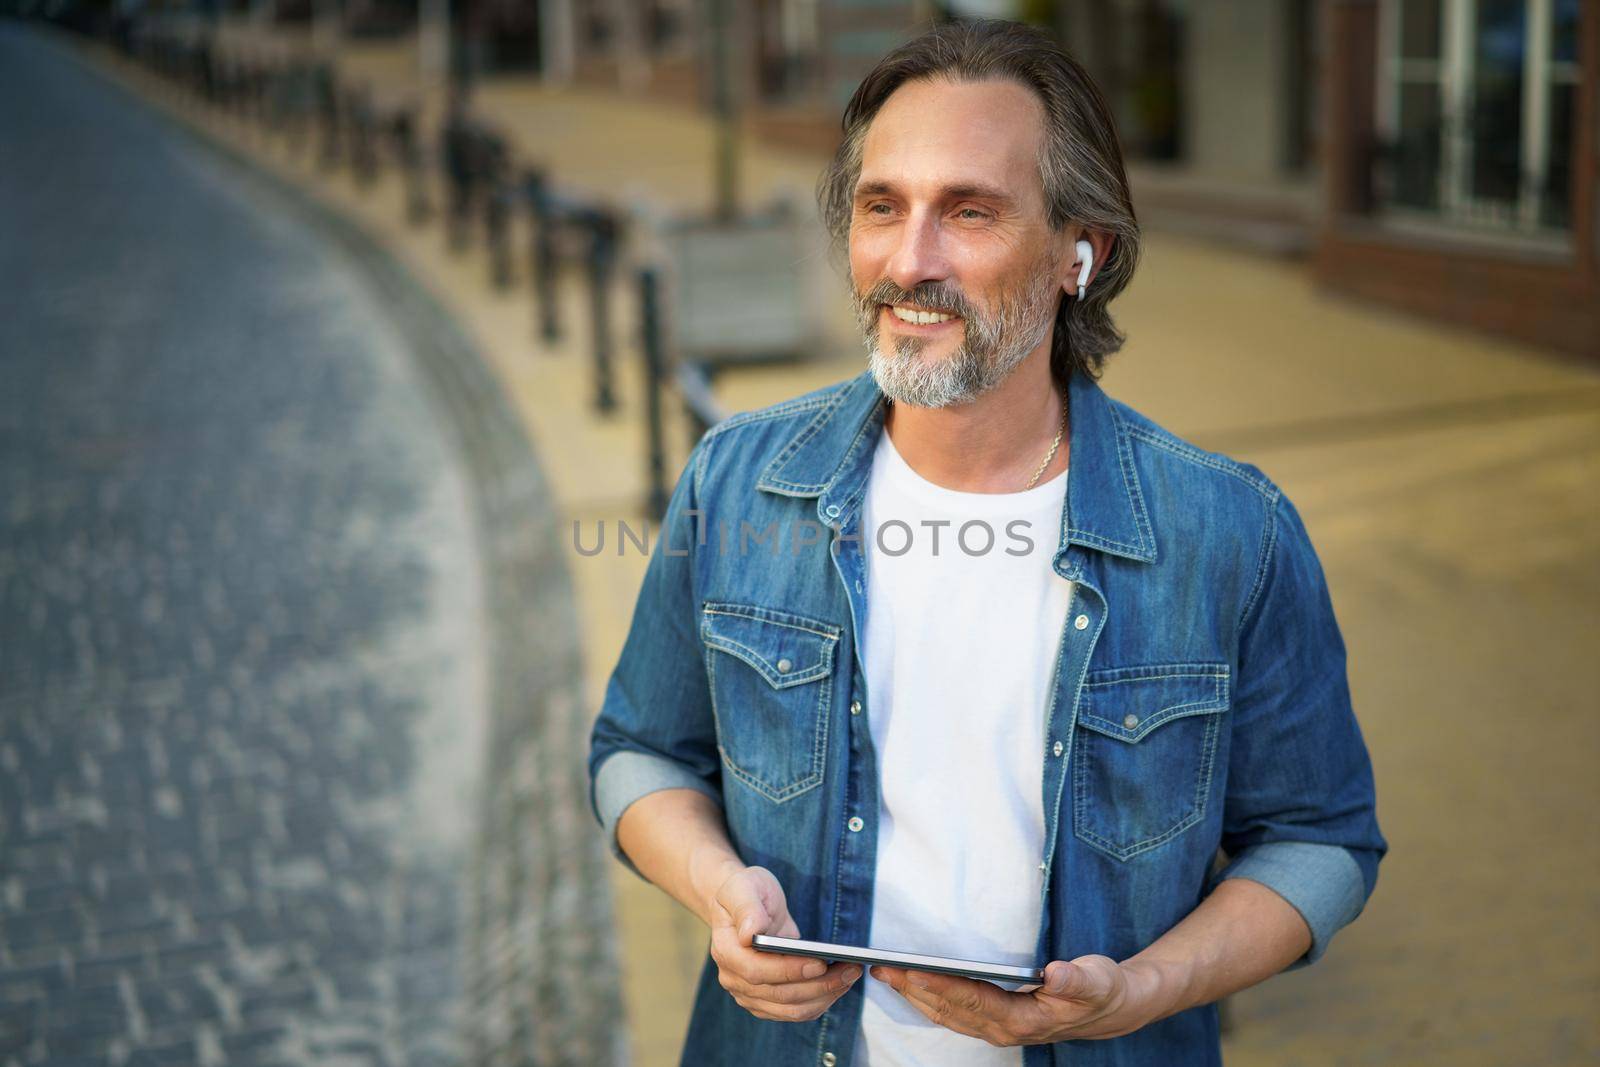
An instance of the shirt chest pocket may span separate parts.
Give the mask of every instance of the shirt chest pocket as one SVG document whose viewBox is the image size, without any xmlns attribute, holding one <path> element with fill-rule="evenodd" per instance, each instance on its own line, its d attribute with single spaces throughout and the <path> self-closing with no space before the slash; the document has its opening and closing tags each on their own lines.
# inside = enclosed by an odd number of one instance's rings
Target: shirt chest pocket
<svg viewBox="0 0 1600 1067">
<path fill-rule="evenodd" d="M 1203 663 L 1096 670 L 1086 676 L 1078 717 L 1073 758 L 1074 831 L 1081 840 L 1121 861 L 1171 841 L 1204 818 L 1211 787 L 1219 736 L 1229 702 L 1229 666 Z"/>
<path fill-rule="evenodd" d="M 823 781 L 834 661 L 841 630 L 836 626 L 768 608 L 708 602 L 703 607 L 701 632 L 721 758 L 730 775 L 773 802 L 784 802 L 812 789 Z"/>
</svg>

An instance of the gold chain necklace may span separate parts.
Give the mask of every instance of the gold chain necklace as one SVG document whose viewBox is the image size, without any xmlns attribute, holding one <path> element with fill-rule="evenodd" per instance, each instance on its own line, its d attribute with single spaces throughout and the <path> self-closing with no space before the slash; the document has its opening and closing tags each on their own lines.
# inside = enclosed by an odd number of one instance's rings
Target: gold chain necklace
<svg viewBox="0 0 1600 1067">
<path fill-rule="evenodd" d="M 1040 476 L 1052 460 L 1058 449 L 1068 424 L 1068 410 L 1064 396 L 1063 399 L 1063 408 L 1061 425 L 1047 453 L 1034 473 L 1032 477 L 1024 487 L 1024 491 L 1033 488 Z M 892 398 L 887 400 L 885 404 L 893 404 Z"/>
<path fill-rule="evenodd" d="M 1024 488 L 1026 490 L 1033 488 L 1041 475 L 1051 462 L 1058 449 L 1067 426 L 1067 407 L 1063 396 L 1063 409 L 1061 425 L 1046 455 Z"/>
</svg>

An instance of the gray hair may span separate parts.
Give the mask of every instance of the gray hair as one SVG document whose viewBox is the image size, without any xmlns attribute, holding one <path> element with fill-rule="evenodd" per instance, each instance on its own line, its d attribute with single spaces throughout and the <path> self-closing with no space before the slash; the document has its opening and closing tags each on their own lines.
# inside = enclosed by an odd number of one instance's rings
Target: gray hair
<svg viewBox="0 0 1600 1067">
<path fill-rule="evenodd" d="M 1063 389 L 1075 370 L 1097 378 L 1106 357 L 1120 349 L 1126 337 L 1117 330 L 1106 305 L 1131 281 L 1140 253 L 1140 230 L 1131 200 L 1119 139 L 1106 101 L 1087 73 L 1050 35 L 1022 24 L 995 19 L 941 24 L 886 55 L 858 86 L 843 114 L 843 140 L 818 183 L 817 195 L 822 218 L 838 250 L 847 245 L 865 135 L 874 117 L 893 92 L 908 81 L 941 78 L 962 82 L 1007 78 L 1035 92 L 1043 107 L 1046 129 L 1039 160 L 1049 225 L 1058 232 L 1071 222 L 1113 235 L 1115 239 L 1084 300 L 1061 298 L 1055 317 L 1051 360 L 1052 374 Z"/>
</svg>

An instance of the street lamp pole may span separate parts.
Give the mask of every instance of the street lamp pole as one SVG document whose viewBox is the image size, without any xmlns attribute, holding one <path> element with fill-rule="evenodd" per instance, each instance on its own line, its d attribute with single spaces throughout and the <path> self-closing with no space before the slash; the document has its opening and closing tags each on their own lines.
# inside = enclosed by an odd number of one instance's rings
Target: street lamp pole
<svg viewBox="0 0 1600 1067">
<path fill-rule="evenodd" d="M 715 171 L 715 211 L 718 219 L 728 223 L 737 217 L 739 154 L 738 121 L 731 67 L 732 10 L 730 0 L 709 0 L 714 93 L 713 100 L 716 124 Z"/>
<path fill-rule="evenodd" d="M 328 58 L 337 45 L 340 29 L 340 10 L 338 0 L 313 0 L 313 46 L 323 58 Z"/>
<path fill-rule="evenodd" d="M 451 0 L 421 0 L 420 20 L 421 24 L 419 55 L 421 79 L 424 86 L 436 85 L 446 80 L 449 71 L 451 40 Z"/>
</svg>

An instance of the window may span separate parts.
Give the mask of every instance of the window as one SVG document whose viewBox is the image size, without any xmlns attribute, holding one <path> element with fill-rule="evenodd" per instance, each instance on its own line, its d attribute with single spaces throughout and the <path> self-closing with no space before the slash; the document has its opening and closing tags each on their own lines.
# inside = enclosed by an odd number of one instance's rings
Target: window
<svg viewBox="0 0 1600 1067">
<path fill-rule="evenodd" d="M 782 102 L 802 97 L 811 92 L 819 82 L 821 72 L 820 41 L 820 0 L 764 0 L 749 7 L 755 22 L 758 57 L 757 69 L 758 83 L 763 99 L 772 102 Z"/>
<path fill-rule="evenodd" d="M 1433 214 L 1464 225 L 1527 231 L 1563 230 L 1570 226 L 1572 127 L 1580 76 L 1576 43 L 1581 0 L 1385 0 L 1380 35 L 1379 125 L 1384 141 L 1377 177 L 1380 198 L 1392 211 Z"/>
<path fill-rule="evenodd" d="M 692 44 L 691 35 L 692 20 L 690 8 L 692 0 L 649 0 L 642 6 L 644 42 L 649 53 L 657 58 L 686 57 Z"/>
</svg>

